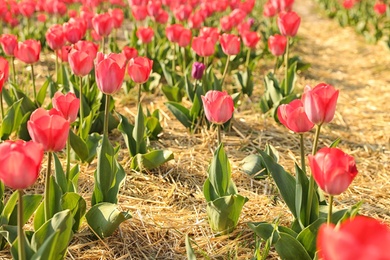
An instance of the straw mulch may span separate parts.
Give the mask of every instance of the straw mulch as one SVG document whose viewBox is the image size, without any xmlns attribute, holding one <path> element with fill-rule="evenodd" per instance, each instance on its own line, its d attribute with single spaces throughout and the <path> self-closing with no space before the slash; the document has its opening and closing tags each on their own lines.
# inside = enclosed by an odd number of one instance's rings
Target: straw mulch
<svg viewBox="0 0 390 260">
<path fill-rule="evenodd" d="M 263 90 L 262 77 L 272 65 L 270 61 L 263 61 L 256 72 L 255 93 L 251 99 L 245 97 L 237 109 L 231 131 L 222 135 L 233 170 L 233 177 L 240 193 L 250 199 L 244 206 L 238 227 L 231 235 L 215 236 L 210 230 L 205 212 L 206 204 L 201 190 L 206 177 L 206 171 L 216 145 L 216 132 L 201 129 L 200 133 L 190 134 L 164 106 L 165 99 L 160 92 L 143 98 L 144 107 L 162 109 L 164 132 L 160 139 L 151 143 L 152 147 L 169 149 L 174 152 L 175 160 L 168 163 L 156 171 L 145 173 L 129 171 L 129 159 L 124 148 L 120 158 L 128 173 L 125 184 L 120 193 L 119 204 L 122 210 L 130 212 L 133 218 L 123 223 L 113 236 L 102 240 L 95 240 L 86 225 L 76 234 L 69 247 L 67 259 L 186 259 L 184 239 L 188 233 L 199 258 L 224 259 L 248 259 L 253 256 L 255 248 L 255 237 L 245 223 L 253 221 L 272 221 L 279 217 L 282 224 L 289 225 L 293 218 L 275 190 L 270 192 L 269 185 L 266 181 L 253 181 L 240 170 L 240 161 L 258 148 L 263 149 L 267 143 L 276 147 L 280 154 L 280 162 L 288 171 L 292 170 L 294 161 L 298 161 L 298 136 L 288 132 L 285 127 L 276 124 L 272 118 L 262 115 L 258 107 L 258 101 Z M 342 140 L 339 147 L 356 158 L 359 173 L 347 192 L 335 198 L 335 209 L 349 207 L 362 200 L 361 213 L 380 219 L 386 223 L 390 224 L 390 167 L 389 163 L 390 145 L 389 83 L 390 53 L 386 46 L 368 44 L 350 28 L 341 29 L 335 21 L 327 20 L 311 0 L 296 0 L 295 9 L 302 18 L 297 40 L 291 50 L 293 56 L 298 54 L 302 60 L 311 64 L 311 68 L 299 75 L 297 88 L 302 89 L 307 84 L 313 86 L 321 82 L 331 84 L 341 91 L 334 120 L 322 129 L 319 147 L 328 145 L 338 137 Z M 82 174 L 80 178 L 80 189 L 86 198 L 90 198 L 93 187 L 93 174 L 96 164 L 82 166 Z M 118 95 L 116 105 L 120 112 L 130 117 L 135 114 L 134 97 L 126 97 L 121 100 Z M 306 135 L 308 154 L 311 148 L 312 133 Z M 0 259 L 9 259 L 9 255 L 5 249 L 0 255 Z M 120 133 L 113 133 L 113 140 L 121 140 Z M 270 259 L 277 259 L 277 255 L 271 250 Z"/>
</svg>

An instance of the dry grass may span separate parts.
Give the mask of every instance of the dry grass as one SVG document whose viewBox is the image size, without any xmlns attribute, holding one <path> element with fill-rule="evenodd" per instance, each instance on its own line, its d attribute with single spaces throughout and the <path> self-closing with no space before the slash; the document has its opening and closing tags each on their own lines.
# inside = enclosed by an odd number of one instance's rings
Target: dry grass
<svg viewBox="0 0 390 260">
<path fill-rule="evenodd" d="M 263 88 L 262 77 L 266 71 L 260 70 L 256 79 L 256 90 L 251 100 L 245 97 L 236 112 L 232 130 L 224 134 L 223 138 L 233 170 L 233 177 L 240 193 L 250 199 L 244 207 L 237 229 L 230 235 L 216 236 L 210 231 L 205 211 L 206 205 L 202 191 L 208 165 L 216 144 L 216 133 L 202 128 L 197 134 L 189 134 L 185 129 L 164 106 L 165 98 L 159 93 L 144 98 L 144 106 L 162 109 L 164 133 L 158 141 L 152 142 L 151 146 L 157 148 L 167 148 L 174 152 L 175 159 L 154 172 L 142 173 L 129 170 L 129 159 L 125 149 L 120 157 L 128 175 L 119 197 L 119 207 L 130 212 L 133 218 L 123 223 L 113 236 L 102 240 L 95 240 L 85 224 L 72 240 L 68 250 L 67 259 L 186 259 L 184 236 L 188 233 L 194 242 L 193 246 L 199 258 L 224 259 L 249 259 L 254 255 L 255 237 L 245 223 L 253 221 L 272 221 L 279 216 L 282 223 L 288 225 L 292 219 L 286 206 L 279 198 L 277 192 L 265 194 L 266 181 L 253 181 L 240 171 L 240 161 L 246 156 L 255 152 L 255 148 L 263 149 L 266 143 L 272 144 L 280 153 L 282 165 L 291 170 L 298 155 L 298 138 L 270 118 L 264 117 L 258 109 L 258 101 Z M 389 83 L 390 53 L 386 47 L 379 45 L 368 45 L 349 28 L 340 29 L 336 23 L 320 16 L 310 0 L 297 0 L 294 9 L 303 17 L 298 39 L 292 50 L 292 54 L 299 54 L 303 61 L 311 63 L 311 68 L 299 76 L 298 89 L 308 84 L 313 86 L 321 82 L 329 83 L 341 90 L 335 119 L 323 128 L 320 138 L 320 146 L 328 145 L 339 136 L 342 141 L 339 147 L 356 158 L 359 174 L 347 192 L 335 198 L 336 208 L 350 207 L 363 199 L 362 213 L 390 223 L 390 167 L 389 163 L 390 149 L 390 121 L 389 106 L 390 94 Z M 81 166 L 80 189 L 85 198 L 90 198 L 93 186 L 93 173 L 95 164 Z M 136 112 L 133 98 L 128 96 L 117 101 L 118 110 L 130 117 Z M 5 249 L 0 255 L 0 259 L 9 259 L 9 253 Z M 313 134 L 308 134 L 306 144 L 309 151 Z M 114 133 L 113 139 L 121 140 L 119 133 Z M 43 190 L 41 184 L 37 184 L 36 191 Z M 277 259 L 275 253 L 271 252 L 270 258 Z"/>
</svg>

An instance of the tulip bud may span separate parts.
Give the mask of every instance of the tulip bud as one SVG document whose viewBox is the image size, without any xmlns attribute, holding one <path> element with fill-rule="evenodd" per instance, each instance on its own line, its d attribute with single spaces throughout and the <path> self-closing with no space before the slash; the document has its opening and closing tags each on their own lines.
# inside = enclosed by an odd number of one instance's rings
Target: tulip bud
<svg viewBox="0 0 390 260">
<path fill-rule="evenodd" d="M 205 96 L 201 96 L 203 103 L 206 118 L 212 123 L 217 124 L 223 124 L 229 120 L 230 120 L 233 114 L 234 110 L 234 105 L 232 97 L 225 92 L 217 91 L 213 90 L 207 92 Z"/>
<path fill-rule="evenodd" d="M 277 112 L 279 121 L 285 126 L 292 131 L 296 133 L 303 133 L 311 130 L 315 126 L 308 118 L 304 110 L 303 105 L 301 100 L 297 99 L 287 104 L 283 104 L 279 106 Z"/>
<path fill-rule="evenodd" d="M 70 92 L 65 95 L 60 92 L 56 92 L 52 100 L 53 107 L 59 111 L 65 119 L 72 123 L 77 119 L 77 116 L 80 105 L 80 101 L 74 94 Z"/>
<path fill-rule="evenodd" d="M 193 78 L 198 80 L 202 79 L 203 74 L 206 67 L 205 64 L 198 62 L 194 62 L 192 68 L 192 70 L 191 74 Z"/>
</svg>

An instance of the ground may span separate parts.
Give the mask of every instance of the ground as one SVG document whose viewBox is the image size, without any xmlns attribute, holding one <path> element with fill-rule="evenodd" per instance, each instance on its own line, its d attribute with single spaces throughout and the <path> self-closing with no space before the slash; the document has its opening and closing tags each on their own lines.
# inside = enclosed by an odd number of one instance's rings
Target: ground
<svg viewBox="0 0 390 260">
<path fill-rule="evenodd" d="M 233 177 L 240 193 L 249 198 L 243 209 L 237 229 L 230 235 L 214 236 L 209 227 L 205 211 L 206 205 L 201 188 L 206 178 L 206 171 L 216 145 L 216 132 L 203 129 L 198 133 L 190 134 L 164 106 L 165 99 L 160 92 L 143 98 L 144 106 L 162 109 L 164 132 L 160 139 L 151 143 L 152 147 L 167 148 L 174 152 L 175 160 L 168 163 L 157 171 L 140 173 L 129 170 L 129 159 L 124 148 L 121 161 L 127 172 L 126 182 L 120 193 L 119 204 L 122 210 L 130 212 L 133 218 L 123 223 L 113 236 L 102 240 L 94 239 L 86 225 L 74 236 L 68 250 L 67 259 L 185 259 L 184 235 L 189 234 L 199 258 L 224 259 L 248 259 L 253 256 L 255 239 L 253 232 L 247 226 L 248 222 L 271 221 L 279 217 L 282 223 L 288 225 L 292 219 L 286 206 L 278 197 L 278 192 L 265 192 L 269 185 L 266 181 L 253 181 L 240 170 L 240 162 L 245 156 L 256 152 L 255 148 L 263 149 L 267 143 L 276 147 L 280 154 L 280 163 L 288 170 L 292 169 L 294 160 L 298 160 L 298 137 L 281 125 L 276 124 L 272 118 L 262 115 L 258 106 L 260 95 L 264 89 L 262 78 L 270 67 L 265 60 L 256 70 L 255 93 L 250 99 L 244 97 L 241 104 L 237 109 L 231 132 L 223 132 L 223 138 L 233 170 Z M 350 28 L 340 28 L 336 21 L 328 20 L 313 0 L 297 0 L 294 9 L 302 18 L 297 40 L 291 50 L 292 55 L 299 55 L 302 60 L 311 64 L 310 69 L 299 74 L 297 88 L 302 90 L 305 85 L 313 86 L 321 82 L 331 84 L 340 91 L 335 118 L 330 124 L 324 126 L 320 136 L 319 148 L 328 145 L 337 138 L 341 138 L 340 148 L 355 157 L 359 173 L 348 190 L 335 198 L 335 209 L 349 207 L 362 200 L 361 213 L 381 220 L 390 225 L 390 177 L 390 116 L 388 112 L 390 96 L 390 51 L 384 44 L 370 45 Z M 80 179 L 80 190 L 85 198 L 90 198 L 93 187 L 93 174 L 96 164 L 82 166 L 82 175 Z M 117 108 L 130 117 L 136 113 L 134 97 L 117 98 Z M 313 132 L 306 136 L 307 151 L 310 151 Z M 0 259 L 10 259 L 8 249 L 0 252 Z M 277 259 L 277 255 L 272 251 L 269 259 Z"/>
</svg>

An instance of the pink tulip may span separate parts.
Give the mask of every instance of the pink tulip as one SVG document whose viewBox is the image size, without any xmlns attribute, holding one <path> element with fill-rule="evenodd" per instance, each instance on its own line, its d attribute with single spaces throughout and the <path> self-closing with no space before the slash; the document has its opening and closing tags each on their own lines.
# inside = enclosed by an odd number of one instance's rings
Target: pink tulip
<svg viewBox="0 0 390 260">
<path fill-rule="evenodd" d="M 270 36 L 268 40 L 268 47 L 271 53 L 275 56 L 280 56 L 284 54 L 286 48 L 287 42 L 287 38 L 284 36 L 277 34 L 276 35 Z"/>
<path fill-rule="evenodd" d="M 7 60 L 5 58 L 1 57 L 0 58 L 0 92 L 1 92 L 3 87 L 5 83 L 8 79 L 9 73 L 9 64 Z"/>
<path fill-rule="evenodd" d="M 125 55 L 121 53 L 120 54 L 112 53 L 105 55 L 99 51 L 95 63 L 95 74 L 97 85 L 101 92 L 105 94 L 110 95 L 115 93 L 119 91 L 122 85 L 126 69 L 126 64 L 127 60 Z"/>
<path fill-rule="evenodd" d="M 153 67 L 153 60 L 149 60 L 148 58 L 144 57 L 137 57 L 130 60 L 128 66 L 127 70 L 129 75 L 134 82 L 140 84 L 144 83 L 148 80 Z"/>
<path fill-rule="evenodd" d="M 349 186 L 357 174 L 358 172 L 356 166 L 355 161 L 353 157 L 345 153 L 341 150 L 337 148 L 330 148 L 324 147 L 318 151 L 315 155 L 309 155 L 308 158 L 312 174 L 315 180 L 319 187 L 327 193 L 331 195 L 338 195 L 345 191 Z"/>
<path fill-rule="evenodd" d="M 257 32 L 247 31 L 245 32 L 243 32 L 241 36 L 243 41 L 244 45 L 250 48 L 255 48 L 260 39 L 260 37 L 258 33 Z"/>
<path fill-rule="evenodd" d="M 375 219 L 364 216 L 357 216 L 344 222 L 337 228 L 332 224 L 328 225 L 324 224 L 320 227 L 317 238 L 317 246 L 319 259 L 328 260 L 390 260 L 390 250 L 388 250 L 390 243 L 390 228 Z"/>
<path fill-rule="evenodd" d="M 89 74 L 93 68 L 94 65 L 93 56 L 89 55 L 87 52 L 74 49 L 72 49 L 68 55 L 68 59 L 69 65 L 73 73 L 78 76 L 85 76 Z"/>
<path fill-rule="evenodd" d="M 66 42 L 65 34 L 64 33 L 63 26 L 56 24 L 55 24 L 48 29 L 46 33 L 46 41 L 49 46 L 52 50 L 57 50 L 61 48 Z"/>
<path fill-rule="evenodd" d="M 15 49 L 14 52 L 15 57 L 24 62 L 24 63 L 31 64 L 36 63 L 39 59 L 40 54 L 41 50 L 41 46 L 40 42 L 36 40 L 31 39 L 23 42 L 18 42 L 18 44 Z"/>
<path fill-rule="evenodd" d="M 32 141 L 26 142 L 21 140 L 13 141 L 8 140 L 0 144 L 0 154 L 2 155 L 0 158 L 0 180 L 7 186 L 13 189 L 25 189 L 34 184 L 38 177 L 41 164 L 44 152 L 41 145 Z"/>
<path fill-rule="evenodd" d="M 123 10 L 119 8 L 112 9 L 109 13 L 111 16 L 113 20 L 114 24 L 114 28 L 116 28 L 116 29 L 121 27 L 124 19 L 124 14 Z"/>
<path fill-rule="evenodd" d="M 140 40 L 143 44 L 146 44 L 151 42 L 154 36 L 154 32 L 152 28 L 148 27 L 139 27 L 136 33 L 136 35 Z"/>
<path fill-rule="evenodd" d="M 324 83 L 320 83 L 312 89 L 310 86 L 306 86 L 304 92 L 302 96 L 302 102 L 306 113 L 310 121 L 315 124 L 320 125 L 324 123 L 329 123 L 333 118 L 335 113 L 336 107 L 339 91 L 334 89 L 334 87 L 330 85 Z"/>
<path fill-rule="evenodd" d="M 77 118 L 78 113 L 80 105 L 80 101 L 75 95 L 75 94 L 70 92 L 65 95 L 64 94 L 60 92 L 56 92 L 52 100 L 53 107 L 59 111 L 63 117 L 71 123 L 73 123 Z"/>
<path fill-rule="evenodd" d="M 227 55 L 237 55 L 240 51 L 240 46 L 241 44 L 240 37 L 237 36 L 232 34 L 227 34 L 225 33 L 221 35 L 219 39 L 223 52 Z"/>
<path fill-rule="evenodd" d="M 201 96 L 203 103 L 205 113 L 206 117 L 211 123 L 218 124 L 223 124 L 229 120 L 230 120 L 233 114 L 234 110 L 234 105 L 232 97 L 225 92 L 217 91 L 213 90 L 207 92 L 205 96 Z"/>
<path fill-rule="evenodd" d="M 207 57 L 213 55 L 215 51 L 215 46 L 216 42 L 213 38 L 209 37 L 203 37 L 199 36 L 201 37 L 194 37 L 192 43 L 192 48 L 198 56 Z"/>
<path fill-rule="evenodd" d="M 17 36 L 12 34 L 2 34 L 0 38 L 0 43 L 2 47 L 5 54 L 9 56 L 14 56 L 14 51 L 18 43 Z"/>
<path fill-rule="evenodd" d="M 99 45 L 94 43 L 90 41 L 80 40 L 73 45 L 73 49 L 85 52 L 90 56 L 91 56 L 93 60 L 96 58 L 97 53 L 99 46 Z"/>
<path fill-rule="evenodd" d="M 302 133 L 310 131 L 314 126 L 314 125 L 308 118 L 304 110 L 303 105 L 301 100 L 297 99 L 298 100 L 294 100 L 288 104 L 283 104 L 278 107 L 278 118 L 281 123 L 285 126 L 292 131 L 296 133 Z"/>
<path fill-rule="evenodd" d="M 298 29 L 300 25 L 301 19 L 298 15 L 298 14 L 292 11 L 290 12 L 283 12 L 279 13 L 278 19 L 277 21 L 279 29 L 281 34 L 288 37 L 294 37 L 297 33 Z"/>
<path fill-rule="evenodd" d="M 77 42 L 83 38 L 86 32 L 87 26 L 86 22 L 81 18 L 78 19 L 72 18 L 68 22 L 63 25 L 64 32 L 65 38 L 66 38 L 68 42 L 73 44 Z"/>
<path fill-rule="evenodd" d="M 38 108 L 32 113 L 28 122 L 27 123 L 27 128 L 32 140 L 38 143 L 42 144 L 44 151 L 55 152 L 62 150 L 65 147 L 69 132 L 69 128 L 70 124 L 66 119 L 64 119 L 60 112 L 55 109 L 48 111 L 42 108 Z"/>
<path fill-rule="evenodd" d="M 114 27 L 114 18 L 108 13 L 104 13 L 102 14 L 97 14 L 92 20 L 92 25 L 94 29 L 97 33 L 99 35 L 102 37 L 105 37 L 109 35 Z"/>
<path fill-rule="evenodd" d="M 72 46 L 67 45 L 63 45 L 61 49 L 59 49 L 56 51 L 56 55 L 60 58 L 62 62 L 68 62 L 68 59 L 69 53 L 72 49 Z"/>
</svg>

